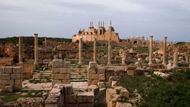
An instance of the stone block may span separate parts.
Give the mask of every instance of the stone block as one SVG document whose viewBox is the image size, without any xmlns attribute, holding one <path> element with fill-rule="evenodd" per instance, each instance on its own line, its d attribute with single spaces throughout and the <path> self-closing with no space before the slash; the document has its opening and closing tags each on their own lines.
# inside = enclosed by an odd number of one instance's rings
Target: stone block
<svg viewBox="0 0 190 107">
<path fill-rule="evenodd" d="M 98 85 L 96 84 L 100 81 L 98 80 L 90 80 L 89 83 L 89 85 Z"/>
<path fill-rule="evenodd" d="M 85 95 L 87 96 L 83 95 L 82 96 L 80 95 L 79 94 L 77 99 L 79 104 L 84 104 L 93 103 L 94 101 L 94 97 L 92 96 Z"/>
<path fill-rule="evenodd" d="M 93 75 L 89 75 L 89 79 L 98 80 L 99 79 L 99 75 L 97 74 L 91 74 Z"/>
<path fill-rule="evenodd" d="M 63 107 L 78 107 L 78 104 L 64 104 Z"/>
<path fill-rule="evenodd" d="M 103 67 L 99 67 L 98 70 L 99 74 L 105 74 L 105 68 Z"/>
<path fill-rule="evenodd" d="M 10 80 L 11 79 L 11 75 L 9 74 L 0 74 L 0 80 Z"/>
<path fill-rule="evenodd" d="M 61 79 L 59 80 L 64 79 L 65 75 L 66 74 L 53 74 L 52 77 L 52 79 Z"/>
<path fill-rule="evenodd" d="M 14 80 L 21 80 L 22 79 L 22 75 L 20 74 L 11 74 L 11 79 Z"/>
<path fill-rule="evenodd" d="M 79 104 L 78 107 L 93 107 L 93 104 Z"/>
<path fill-rule="evenodd" d="M 70 80 L 62 80 L 62 83 L 65 84 L 70 84 Z"/>
<path fill-rule="evenodd" d="M 126 88 L 122 88 L 120 91 L 120 96 L 127 98 L 129 98 L 129 92 Z"/>
<path fill-rule="evenodd" d="M 0 86 L 4 86 L 11 85 L 11 80 L 0 80 Z"/>
<path fill-rule="evenodd" d="M 99 88 L 105 88 L 105 83 L 103 82 L 99 82 L 97 83 Z"/>
<path fill-rule="evenodd" d="M 0 68 L 0 74 L 3 73 L 4 73 L 4 67 L 2 65 Z"/>
<path fill-rule="evenodd" d="M 129 103 L 123 102 L 117 102 L 116 105 L 116 107 L 131 107 L 133 106 Z"/>
<path fill-rule="evenodd" d="M 59 74 L 61 70 L 61 68 L 52 68 L 52 73 L 55 74 Z"/>
<path fill-rule="evenodd" d="M 13 72 L 13 67 L 11 66 L 5 66 L 4 69 L 4 73 L 9 74 Z"/>
<path fill-rule="evenodd" d="M 56 103 L 51 103 L 53 104 L 47 103 L 46 102 L 45 107 L 58 107 L 60 106 Z"/>
<path fill-rule="evenodd" d="M 70 80 L 70 74 L 64 74 L 64 80 Z"/>
<path fill-rule="evenodd" d="M 97 63 L 95 62 L 89 62 L 89 68 L 96 68 L 97 67 Z"/>
<path fill-rule="evenodd" d="M 127 74 L 132 76 L 135 75 L 135 70 L 127 70 Z"/>
<path fill-rule="evenodd" d="M 65 95 L 69 95 L 73 94 L 73 89 L 71 84 L 65 84 L 64 89 L 65 93 L 64 91 Z"/>
<path fill-rule="evenodd" d="M 71 71 L 71 69 L 69 68 L 60 68 L 60 73 L 64 74 L 65 73 L 70 73 Z"/>
<path fill-rule="evenodd" d="M 10 86 L 4 86 L 2 90 L 2 91 L 7 92 L 13 92 L 13 88 L 10 84 Z"/>
<path fill-rule="evenodd" d="M 105 81 L 105 75 L 104 74 L 100 74 L 99 77 L 100 82 L 101 81 Z"/>
<path fill-rule="evenodd" d="M 59 84 L 63 82 L 60 80 L 53 80 L 53 84 L 57 84 L 58 83 Z"/>
<path fill-rule="evenodd" d="M 22 88 L 22 80 L 14 80 L 14 82 L 13 89 L 17 91 L 21 90 Z"/>
<path fill-rule="evenodd" d="M 16 74 L 21 74 L 23 70 L 21 66 L 16 66 L 18 67 L 13 67 L 13 73 Z"/>
<path fill-rule="evenodd" d="M 69 61 L 65 61 L 67 62 L 64 62 L 63 67 L 66 68 L 70 68 L 71 64 Z"/>
<path fill-rule="evenodd" d="M 65 103 L 68 104 L 77 104 L 77 95 L 75 94 L 71 94 L 73 95 L 66 95 L 65 98 Z"/>
<path fill-rule="evenodd" d="M 52 68 L 62 68 L 63 66 L 63 60 L 59 59 L 54 59 L 52 63 Z"/>
</svg>

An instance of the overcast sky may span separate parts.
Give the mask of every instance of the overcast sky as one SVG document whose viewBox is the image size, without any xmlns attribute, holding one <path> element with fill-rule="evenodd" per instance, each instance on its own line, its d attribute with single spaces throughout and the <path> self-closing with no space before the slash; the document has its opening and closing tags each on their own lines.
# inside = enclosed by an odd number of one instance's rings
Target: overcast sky
<svg viewBox="0 0 190 107">
<path fill-rule="evenodd" d="M 90 21 L 93 21 L 95 26 L 97 27 L 99 21 L 104 21 L 105 26 L 109 26 L 110 19 L 112 20 L 112 24 L 115 28 L 115 29 L 119 34 L 121 38 L 126 38 L 130 36 L 143 36 L 147 37 L 153 34 L 155 39 L 162 39 L 164 35 L 168 36 L 169 40 L 182 41 L 190 41 L 190 0 L 0 0 L 0 37 L 7 37 L 21 35 L 27 35 L 29 36 L 36 32 L 39 33 L 39 36 L 45 36 L 70 38 L 81 28 L 87 29 Z"/>
</svg>

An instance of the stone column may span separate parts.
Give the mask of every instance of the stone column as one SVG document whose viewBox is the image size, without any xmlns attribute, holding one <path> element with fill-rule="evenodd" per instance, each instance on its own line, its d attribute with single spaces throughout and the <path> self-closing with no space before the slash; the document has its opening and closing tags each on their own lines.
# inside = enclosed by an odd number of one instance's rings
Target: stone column
<svg viewBox="0 0 190 107">
<path fill-rule="evenodd" d="M 163 44 L 163 60 L 162 64 L 165 65 L 167 65 L 166 58 L 166 54 L 167 42 L 167 37 L 164 37 Z"/>
<path fill-rule="evenodd" d="M 174 52 L 173 61 L 173 68 L 179 67 L 178 66 L 178 55 L 177 48 Z"/>
<path fill-rule="evenodd" d="M 23 40 L 22 42 L 22 37 L 19 37 L 19 64 L 23 64 L 23 55 L 22 57 L 23 53 L 23 48 L 22 50 L 23 46 L 22 48 L 23 43 L 22 45 Z"/>
<path fill-rule="evenodd" d="M 107 65 L 111 65 L 111 41 L 109 37 L 108 44 L 108 60 Z"/>
<path fill-rule="evenodd" d="M 81 66 L 82 62 L 82 38 L 79 38 L 79 60 L 78 64 L 80 64 Z"/>
<path fill-rule="evenodd" d="M 93 61 L 96 62 L 96 38 L 94 36 L 94 43 L 93 52 L 94 50 L 93 55 Z"/>
<path fill-rule="evenodd" d="M 34 63 L 36 69 L 38 65 L 38 34 L 36 33 L 33 35 L 35 36 L 34 39 Z"/>
<path fill-rule="evenodd" d="M 149 39 L 149 63 L 147 64 L 151 65 L 152 63 L 153 51 L 153 36 L 150 36 Z"/>
</svg>

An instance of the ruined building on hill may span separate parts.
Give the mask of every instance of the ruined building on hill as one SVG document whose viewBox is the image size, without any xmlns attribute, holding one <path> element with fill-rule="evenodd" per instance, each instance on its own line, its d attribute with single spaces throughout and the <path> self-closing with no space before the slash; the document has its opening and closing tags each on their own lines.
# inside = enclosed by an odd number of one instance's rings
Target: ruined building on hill
<svg viewBox="0 0 190 107">
<path fill-rule="evenodd" d="M 97 30 L 93 25 L 93 22 L 90 22 L 90 26 L 86 32 L 84 29 L 80 29 L 79 32 L 72 37 L 72 42 L 76 42 L 80 39 L 78 38 L 83 38 L 81 39 L 85 42 L 89 42 L 94 41 L 94 38 L 96 38 L 96 40 L 101 41 L 108 41 L 109 39 L 113 42 L 118 42 L 120 41 L 119 34 L 115 32 L 115 30 L 110 21 L 110 25 L 108 29 L 106 30 L 105 26 L 104 28 L 104 23 L 100 22 L 99 22 L 98 26 L 99 26 Z"/>
</svg>

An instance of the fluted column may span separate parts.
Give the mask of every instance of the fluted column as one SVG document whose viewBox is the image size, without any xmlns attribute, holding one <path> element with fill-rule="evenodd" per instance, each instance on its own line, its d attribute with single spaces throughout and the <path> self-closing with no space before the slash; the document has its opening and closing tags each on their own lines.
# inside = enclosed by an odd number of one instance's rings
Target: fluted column
<svg viewBox="0 0 190 107">
<path fill-rule="evenodd" d="M 93 53 L 93 61 L 96 62 L 96 38 L 94 36 L 94 40 Z"/>
<path fill-rule="evenodd" d="M 166 58 L 166 54 L 167 42 L 167 37 L 164 37 L 163 44 L 163 60 L 162 64 L 165 65 L 167 64 Z"/>
<path fill-rule="evenodd" d="M 148 64 L 150 65 L 154 63 L 152 63 L 153 51 L 153 36 L 150 36 L 149 39 L 149 63 Z"/>
<path fill-rule="evenodd" d="M 82 62 L 82 38 L 80 38 L 79 41 L 79 60 L 78 64 L 80 64 L 81 66 Z"/>
<path fill-rule="evenodd" d="M 22 37 L 19 37 L 19 64 L 23 64 L 23 58 L 22 54 L 23 56 L 22 52 L 23 54 L 23 50 L 22 47 L 23 49 L 22 44 L 23 40 L 22 42 Z"/>
<path fill-rule="evenodd" d="M 35 69 L 38 65 L 38 34 L 36 32 L 34 35 L 34 61 Z"/>
</svg>

